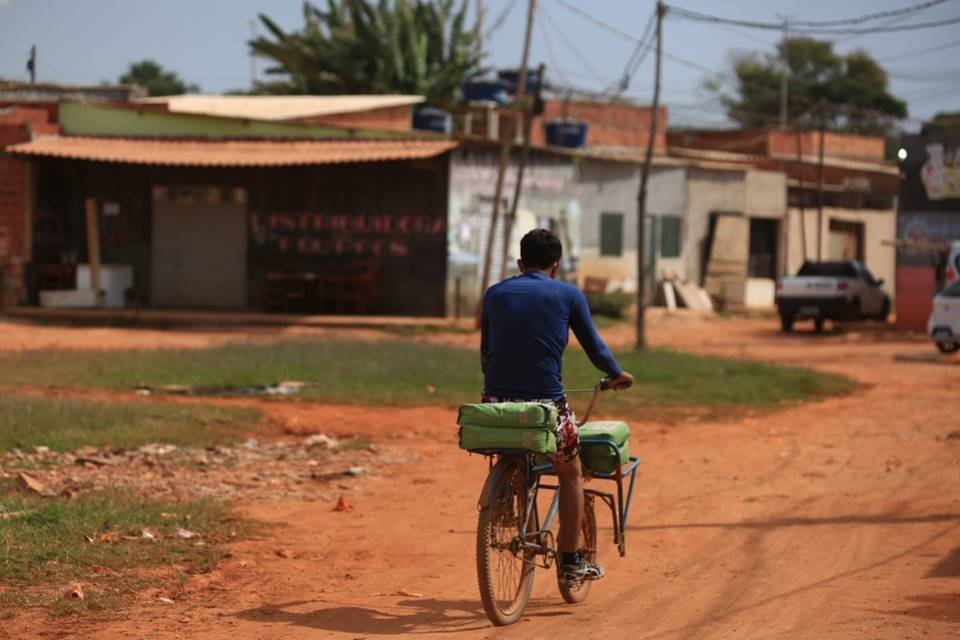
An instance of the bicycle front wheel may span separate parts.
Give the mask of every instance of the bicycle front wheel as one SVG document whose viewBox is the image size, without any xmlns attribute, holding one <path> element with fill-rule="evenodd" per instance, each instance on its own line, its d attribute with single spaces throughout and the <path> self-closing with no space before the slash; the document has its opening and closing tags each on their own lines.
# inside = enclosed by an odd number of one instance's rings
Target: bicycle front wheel
<svg viewBox="0 0 960 640">
<path fill-rule="evenodd" d="M 521 616 L 529 600 L 533 584 L 535 566 L 533 553 L 519 548 L 521 524 L 525 516 L 526 486 L 522 465 L 516 460 L 503 459 L 497 464 L 491 473 L 500 473 L 487 506 L 481 508 L 478 519 L 477 540 L 477 570 L 480 594 L 485 612 L 494 625 L 501 626 L 513 623 Z M 531 514 L 530 532 L 536 529 L 535 508 Z"/>
<path fill-rule="evenodd" d="M 597 554 L 597 529 L 593 495 L 587 493 L 584 497 L 584 517 L 581 524 L 580 539 L 580 546 L 587 560 L 591 562 L 596 562 Z M 581 581 L 572 585 L 561 580 L 558 584 L 561 595 L 566 602 L 572 604 L 584 601 L 589 593 L 592 583 L 591 581 Z M 560 570 L 558 562 L 558 571 Z"/>
</svg>

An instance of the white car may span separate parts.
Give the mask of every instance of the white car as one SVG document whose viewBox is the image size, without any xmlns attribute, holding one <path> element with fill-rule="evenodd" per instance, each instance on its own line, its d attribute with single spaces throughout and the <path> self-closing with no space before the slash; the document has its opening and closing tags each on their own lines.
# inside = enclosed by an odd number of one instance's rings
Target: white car
<svg viewBox="0 0 960 640">
<path fill-rule="evenodd" d="M 778 281 L 775 298 L 783 331 L 791 332 L 796 320 L 813 319 L 816 331 L 822 332 L 825 320 L 840 321 L 856 321 L 866 319 L 886 321 L 890 310 L 890 297 L 882 290 L 883 279 L 876 280 L 864 265 L 856 261 L 837 261 L 821 262 L 805 261 L 796 276 L 785 277 Z"/>
<path fill-rule="evenodd" d="M 960 279 L 948 286 L 934 297 L 932 311 L 927 328 L 928 334 L 942 353 L 950 353 L 960 350 Z"/>
</svg>

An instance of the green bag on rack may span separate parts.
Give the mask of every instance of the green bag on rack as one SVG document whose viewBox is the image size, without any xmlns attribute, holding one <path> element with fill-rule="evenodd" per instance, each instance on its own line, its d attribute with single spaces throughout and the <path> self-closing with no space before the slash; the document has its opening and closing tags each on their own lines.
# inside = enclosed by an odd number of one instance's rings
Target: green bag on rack
<svg viewBox="0 0 960 640">
<path fill-rule="evenodd" d="M 458 416 L 460 448 L 469 451 L 482 451 L 496 449 L 519 449 L 539 453 L 556 453 L 555 429 L 557 422 L 557 409 L 553 405 L 535 402 L 508 402 L 506 403 L 485 403 L 465 404 L 460 407 Z"/>
</svg>

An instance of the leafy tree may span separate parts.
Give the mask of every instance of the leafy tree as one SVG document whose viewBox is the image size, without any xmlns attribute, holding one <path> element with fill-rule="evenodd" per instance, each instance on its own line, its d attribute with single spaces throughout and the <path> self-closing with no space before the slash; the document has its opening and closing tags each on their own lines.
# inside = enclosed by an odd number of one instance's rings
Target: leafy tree
<svg viewBox="0 0 960 640">
<path fill-rule="evenodd" d="M 822 113 L 827 119 L 827 127 L 834 130 L 869 133 L 879 133 L 890 129 L 894 121 L 907 116 L 906 104 L 889 93 L 886 71 L 866 52 L 859 50 L 843 55 L 835 53 L 831 42 L 801 36 L 780 41 L 777 55 L 752 53 L 735 57 L 733 66 L 738 82 L 736 95 L 724 94 L 716 81 L 707 86 L 719 94 L 730 118 L 747 127 L 768 127 L 779 122 L 781 69 L 785 52 L 788 63 L 788 117 L 791 125 L 805 127 L 817 126 Z"/>
<path fill-rule="evenodd" d="M 462 82 L 480 72 L 480 61 L 475 50 L 473 32 L 465 26 L 466 0 L 455 7 L 455 0 L 380 0 L 375 4 L 370 0 L 327 0 L 325 11 L 307 1 L 303 6 L 304 26 L 298 31 L 286 32 L 264 14 L 259 15 L 270 35 L 249 41 L 252 52 L 276 62 L 267 72 L 279 77 L 277 81 L 262 84 L 257 88 L 264 93 L 339 94 L 367 94 L 396 93 L 424 95 L 429 103 L 444 104 L 454 100 Z"/>
<path fill-rule="evenodd" d="M 953 112 L 941 112 L 936 114 L 933 119 L 923 123 L 921 130 L 921 134 L 925 135 L 930 134 L 960 134 L 960 110 Z"/>
<path fill-rule="evenodd" d="M 156 96 L 177 95 L 199 91 L 199 87 L 194 84 L 188 84 L 174 72 L 166 71 L 155 61 L 146 59 L 130 64 L 126 72 L 118 78 L 121 84 L 137 84 L 146 88 L 149 96 Z"/>
</svg>

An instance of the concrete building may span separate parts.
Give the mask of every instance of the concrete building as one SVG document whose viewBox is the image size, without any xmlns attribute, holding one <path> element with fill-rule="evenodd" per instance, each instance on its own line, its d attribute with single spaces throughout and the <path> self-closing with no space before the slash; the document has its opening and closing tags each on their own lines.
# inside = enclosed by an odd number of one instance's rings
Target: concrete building
<svg viewBox="0 0 960 640">
<path fill-rule="evenodd" d="M 295 312 L 441 316 L 445 313 L 448 153 L 456 143 L 434 136 L 170 112 L 153 108 L 68 103 L 57 111 L 63 136 L 36 137 L 6 147 L 9 160 L 33 178 L 20 216 L 25 223 L 19 235 L 30 265 L 19 277 L 20 302 L 34 304 L 59 297 L 72 304 L 186 308 L 248 309 Z M 92 290 L 90 301 L 76 294 Z"/>
<path fill-rule="evenodd" d="M 823 142 L 824 152 L 822 167 L 819 158 L 820 132 L 764 130 L 760 131 L 695 131 L 671 132 L 669 140 L 671 156 L 693 159 L 719 161 L 780 173 L 786 177 L 785 186 L 788 208 L 780 230 L 782 254 L 777 257 L 778 273 L 795 273 L 805 260 L 860 260 L 879 278 L 884 279 L 891 292 L 895 273 L 895 252 L 892 242 L 896 236 L 896 207 L 899 171 L 895 165 L 883 160 L 883 138 L 826 132 Z M 819 187 L 822 174 L 823 189 Z"/>
<path fill-rule="evenodd" d="M 645 258 L 649 301 L 656 301 L 656 281 L 666 277 L 707 285 L 710 293 L 732 305 L 765 306 L 773 303 L 774 278 L 783 272 L 784 241 L 782 220 L 786 217 L 786 180 L 782 173 L 755 169 L 738 164 L 682 159 L 660 155 L 655 158 L 648 185 Z M 499 223 L 495 233 L 491 282 L 514 273 L 521 235 L 538 226 L 556 231 L 565 245 L 564 276 L 585 287 L 634 292 L 637 287 L 637 196 L 643 157 L 638 151 L 624 153 L 599 149 L 571 150 L 538 146 L 532 151 L 503 269 L 503 226 Z M 451 160 L 450 215 L 450 279 L 448 290 L 452 306 L 468 312 L 476 302 L 489 229 L 498 153 L 492 145 L 467 142 L 454 152 Z M 515 182 L 516 158 L 506 175 L 503 209 L 507 211 Z"/>
</svg>

